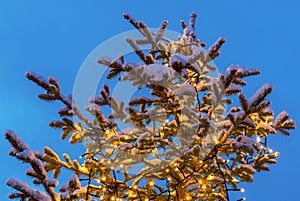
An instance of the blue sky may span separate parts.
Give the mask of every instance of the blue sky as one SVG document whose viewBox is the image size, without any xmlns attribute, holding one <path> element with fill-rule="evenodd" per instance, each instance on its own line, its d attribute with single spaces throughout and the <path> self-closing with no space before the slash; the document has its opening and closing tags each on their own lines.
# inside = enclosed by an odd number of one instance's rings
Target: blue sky
<svg viewBox="0 0 300 201">
<path fill-rule="evenodd" d="M 24 78 L 25 71 L 33 71 L 45 76 L 54 75 L 60 82 L 64 92 L 68 93 L 72 92 L 73 85 L 80 66 L 91 51 L 104 41 L 118 34 L 133 29 L 122 17 L 122 12 L 128 12 L 137 19 L 143 19 L 149 27 L 158 27 L 165 18 L 169 21 L 168 29 L 181 32 L 180 20 L 184 19 L 187 23 L 190 12 L 196 12 L 198 16 L 196 26 L 198 37 L 211 45 L 219 36 L 226 37 L 227 41 L 223 48 L 221 56 L 215 61 L 220 71 L 224 71 L 230 64 L 239 64 L 243 66 L 260 68 L 262 72 L 259 76 L 248 79 L 248 86 L 244 91 L 249 98 L 265 81 L 274 85 L 275 90 L 271 96 L 272 106 L 276 113 L 286 109 L 298 124 L 300 120 L 298 101 L 300 97 L 299 83 L 300 63 L 299 59 L 300 33 L 300 3 L 295 0 L 281 1 L 277 0 L 251 1 L 230 0 L 226 1 L 219 0 L 201 1 L 153 1 L 149 2 L 137 1 L 99 1 L 93 0 L 87 1 L 65 0 L 39 1 L 25 0 L 0 1 L 0 90 L 1 95 L 0 104 L 0 130 L 2 134 L 7 127 L 14 130 L 34 149 L 41 149 L 46 145 L 53 148 L 57 151 L 71 152 L 75 158 L 84 151 L 82 146 L 69 146 L 67 142 L 61 142 L 59 131 L 48 128 L 48 121 L 58 118 L 56 110 L 60 108 L 59 104 L 50 104 L 39 101 L 36 95 L 42 91 Z M 300 176 L 298 172 L 300 164 L 298 159 L 300 134 L 295 130 L 290 137 L 278 136 L 271 137 L 269 141 L 272 148 L 281 152 L 278 164 L 271 167 L 271 172 L 257 173 L 253 183 L 243 185 L 247 191 L 243 195 L 249 200 L 279 201 L 284 200 L 294 200 L 299 187 Z M 0 200 L 7 200 L 7 195 L 10 190 L 4 183 L 8 177 L 17 177 L 24 181 L 29 181 L 24 175 L 26 166 L 8 156 L 9 145 L 2 136 L 0 143 L 1 160 L 2 165 L 0 175 Z M 240 197 L 233 192 L 232 197 Z"/>
</svg>

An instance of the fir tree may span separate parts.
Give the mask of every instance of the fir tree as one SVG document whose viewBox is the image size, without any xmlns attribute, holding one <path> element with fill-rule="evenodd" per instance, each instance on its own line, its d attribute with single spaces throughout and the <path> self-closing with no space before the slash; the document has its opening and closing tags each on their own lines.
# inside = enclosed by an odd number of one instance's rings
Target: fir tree
<svg viewBox="0 0 300 201">
<path fill-rule="evenodd" d="M 221 47 L 225 42 L 225 38 L 220 38 L 207 49 L 205 43 L 198 38 L 195 31 L 196 14 L 192 13 L 188 25 L 182 20 L 183 35 L 175 42 L 163 36 L 168 23 L 164 21 L 156 33 L 152 32 L 143 21 L 137 21 L 128 14 L 123 15 L 142 35 L 141 39 L 126 38 L 141 62 L 131 63 L 125 62 L 126 57 L 112 58 L 100 57 L 96 60 L 100 64 L 108 67 L 107 79 L 117 78 L 121 81 L 127 80 L 139 89 L 147 89 L 151 93 L 131 98 L 128 105 L 113 98 L 109 85 L 105 84 L 98 95 L 90 99 L 90 104 L 85 108 L 93 118 L 84 115 L 74 103 L 72 96 L 64 96 L 61 92 L 59 83 L 54 77 L 44 78 L 32 72 L 27 72 L 26 77 L 45 90 L 45 93 L 39 94 L 39 98 L 45 101 L 59 101 L 65 106 L 57 112 L 62 119 L 49 122 L 50 127 L 62 129 L 62 139 L 69 139 L 70 144 L 86 142 L 86 152 L 82 155 L 85 159 L 82 164 L 65 153 L 62 157 L 49 147 L 45 147 L 43 153 L 31 150 L 12 130 L 5 131 L 5 136 L 13 148 L 8 153 L 32 167 L 26 170 L 26 175 L 32 178 L 34 184 L 42 186 L 43 190 L 34 189 L 17 179 L 8 179 L 6 184 L 17 191 L 9 195 L 9 199 L 32 200 L 139 200 L 143 201 L 160 200 L 230 200 L 230 191 L 244 191 L 238 186 L 242 182 L 252 182 L 254 174 L 258 171 L 270 171 L 269 164 L 274 164 L 279 154 L 268 148 L 267 137 L 278 132 L 288 136 L 289 130 L 295 128 L 294 122 L 284 110 L 274 118 L 274 113 L 270 107 L 271 102 L 267 98 L 274 88 L 267 83 L 248 99 L 241 90 L 247 83 L 243 78 L 259 74 L 260 70 L 232 65 L 228 67 L 225 73 L 212 74 L 216 69 L 212 61 L 219 56 Z M 74 172 L 67 183 L 59 185 L 59 178 L 62 168 Z M 129 127 L 122 129 L 118 127 L 120 121 Z M 151 47 L 146 51 L 140 47 L 147 44 Z M 104 113 L 104 108 L 111 108 L 111 114 Z"/>
</svg>

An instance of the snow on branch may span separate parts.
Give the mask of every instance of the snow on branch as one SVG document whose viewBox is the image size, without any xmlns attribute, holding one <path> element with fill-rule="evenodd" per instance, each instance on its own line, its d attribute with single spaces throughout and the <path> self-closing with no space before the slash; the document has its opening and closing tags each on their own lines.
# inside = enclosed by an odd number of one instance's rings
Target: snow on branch
<svg viewBox="0 0 300 201">
<path fill-rule="evenodd" d="M 43 192 L 38 190 L 31 189 L 25 182 L 22 182 L 17 179 L 14 179 L 12 178 L 7 180 L 6 184 L 11 187 L 17 190 L 22 193 L 11 193 L 9 196 L 10 199 L 27 198 L 34 199 L 32 200 L 39 201 L 51 201 L 52 199 Z"/>
<path fill-rule="evenodd" d="M 45 189 L 42 191 L 29 188 L 27 184 L 15 179 L 8 179 L 6 184 L 18 191 L 9 195 L 9 199 L 34 200 L 79 200 L 83 201 L 92 200 L 210 200 L 230 201 L 229 190 L 238 190 L 239 182 L 252 182 L 255 172 L 270 169 L 269 164 L 274 164 L 279 154 L 268 147 L 268 136 L 278 131 L 289 136 L 288 130 L 295 128 L 295 123 L 285 111 L 280 113 L 273 122 L 274 112 L 270 107 L 271 101 L 265 99 L 274 89 L 271 85 L 265 84 L 248 100 L 243 92 L 243 88 L 247 83 L 244 78 L 259 74 L 260 70 L 253 68 L 244 68 L 238 65 L 230 65 L 224 73 L 220 73 L 214 78 L 216 67 L 211 61 L 217 57 L 226 40 L 221 37 L 206 50 L 202 49 L 205 45 L 196 35 L 196 13 L 191 13 L 188 25 L 182 21 L 183 35 L 176 42 L 164 36 L 168 21 L 163 21 L 156 33 L 150 31 L 145 22 L 136 20 L 125 12 L 124 17 L 142 34 L 141 38 L 135 39 L 129 37 L 125 39 L 141 61 L 133 63 L 127 62 L 127 54 L 116 58 L 98 57 L 96 62 L 108 68 L 107 80 L 120 75 L 119 81 L 129 80 L 132 85 L 150 92 L 137 96 L 133 96 L 126 106 L 124 101 L 114 98 L 109 87 L 106 83 L 96 96 L 90 98 L 89 103 L 85 108 L 89 113 L 87 117 L 74 103 L 73 96 L 63 96 L 58 80 L 51 76 L 47 79 L 32 72 L 27 72 L 26 77 L 46 91 L 38 96 L 45 101 L 60 101 L 64 105 L 58 112 L 60 119 L 49 122 L 49 126 L 62 130 L 62 139 L 68 138 L 71 144 L 83 142 L 86 148 L 83 161 L 70 158 L 69 154 L 64 153 L 62 160 L 57 153 L 47 146 L 44 149 L 44 153 L 33 151 L 11 130 L 5 131 L 5 136 L 12 147 L 8 154 L 32 166 L 24 173 L 33 179 L 33 184 L 40 185 Z M 58 178 L 64 170 L 72 171 L 72 175 L 66 183 L 59 186 Z M 144 48 L 144 44 L 151 45 L 150 50 Z M 54 192 L 57 186 L 61 193 Z"/>
<path fill-rule="evenodd" d="M 44 169 L 42 161 L 38 158 L 36 156 L 32 150 L 21 140 L 17 134 L 10 130 L 6 130 L 5 132 L 5 136 L 6 138 L 10 143 L 14 149 L 15 150 L 14 155 L 16 158 L 26 163 L 30 164 L 32 168 L 31 170 L 27 172 L 30 176 L 34 177 L 36 181 L 36 183 L 42 184 L 44 188 L 51 198 L 51 199 L 55 199 L 59 196 L 58 195 L 53 189 L 53 185 L 57 184 L 54 180 L 49 180 L 45 169 Z M 34 198 L 38 195 L 39 197 L 41 194 L 36 191 L 30 190 L 27 185 L 23 185 L 26 183 L 19 182 L 19 181 L 15 179 L 12 179 L 8 180 L 8 185 L 9 185 L 17 190 L 22 192 L 27 197 L 36 199 Z M 49 181 L 51 181 L 51 185 L 49 185 Z M 49 199 L 46 197 L 42 199 Z"/>
</svg>

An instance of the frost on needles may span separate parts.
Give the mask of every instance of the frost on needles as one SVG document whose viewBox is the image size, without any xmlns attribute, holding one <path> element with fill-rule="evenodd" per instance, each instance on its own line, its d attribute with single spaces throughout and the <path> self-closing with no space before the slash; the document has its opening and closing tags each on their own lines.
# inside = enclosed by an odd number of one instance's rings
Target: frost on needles
<svg viewBox="0 0 300 201">
<path fill-rule="evenodd" d="M 278 132 L 289 136 L 289 130 L 295 128 L 295 124 L 286 111 L 280 112 L 276 119 L 273 111 L 270 107 L 271 101 L 267 99 L 274 87 L 266 83 L 249 98 L 243 93 L 243 88 L 247 83 L 243 78 L 260 74 L 259 69 L 245 68 L 238 65 L 230 65 L 224 73 L 218 73 L 217 77 L 211 75 L 217 70 L 212 61 L 220 55 L 220 50 L 226 39 L 220 38 L 206 49 L 206 43 L 198 38 L 195 30 L 196 14 L 191 13 L 189 25 L 182 21 L 183 35 L 175 42 L 164 35 L 168 22 L 164 20 L 157 32 L 151 31 L 143 21 L 137 21 L 125 12 L 124 17 L 142 34 L 140 39 L 125 38 L 138 57 L 139 61 L 128 62 L 125 55 L 117 58 L 99 57 L 96 62 L 100 63 L 99 68 L 105 66 L 109 69 L 106 78 L 121 82 L 127 80 L 139 89 L 145 89 L 150 91 L 142 96 L 133 96 L 127 105 L 113 96 L 109 85 L 105 84 L 98 95 L 91 97 L 90 102 L 85 109 L 91 114 L 92 118 L 86 116 L 76 105 L 71 95 L 63 95 L 58 81 L 53 76 L 46 79 L 32 72 L 27 72 L 26 77 L 46 91 L 38 95 L 41 100 L 50 102 L 60 101 L 63 107 L 57 111 L 61 119 L 52 121 L 48 125 L 62 131 L 61 139 L 68 139 L 70 144 L 86 142 L 86 151 L 82 156 L 86 159 L 81 164 L 66 153 L 61 155 L 45 145 L 43 153 L 33 150 L 14 132 L 10 130 L 5 131 L 5 137 L 11 145 L 10 155 L 32 166 L 24 173 L 33 179 L 33 184 L 41 186 L 36 189 L 26 183 L 13 178 L 7 180 L 7 185 L 16 190 L 9 195 L 10 199 L 38 201 L 45 200 L 139 200 L 144 201 L 157 200 L 161 201 L 166 200 L 230 200 L 230 191 L 236 190 L 244 191 L 240 187 L 240 182 L 252 182 L 254 174 L 258 171 L 270 171 L 269 164 L 275 163 L 280 152 L 274 152 L 268 147 L 267 137 Z M 69 181 L 64 184 L 58 183 L 62 169 L 70 170 Z M 120 129 L 118 125 L 121 120 L 128 127 Z M 145 44 L 150 47 L 146 50 L 142 49 Z M 110 115 L 104 108 L 111 108 Z M 143 168 L 131 170 L 138 165 Z"/>
</svg>

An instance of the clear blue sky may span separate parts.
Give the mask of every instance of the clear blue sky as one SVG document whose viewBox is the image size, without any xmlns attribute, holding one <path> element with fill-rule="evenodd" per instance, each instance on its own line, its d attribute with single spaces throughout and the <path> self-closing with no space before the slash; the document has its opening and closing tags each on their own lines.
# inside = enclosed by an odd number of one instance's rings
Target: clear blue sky
<svg viewBox="0 0 300 201">
<path fill-rule="evenodd" d="M 231 64 L 239 64 L 246 67 L 256 67 L 261 69 L 262 75 L 249 79 L 249 85 L 245 91 L 248 97 L 266 81 L 274 85 L 276 91 L 269 97 L 273 100 L 272 107 L 276 113 L 286 109 L 299 125 L 300 119 L 298 102 L 300 97 L 299 83 L 300 63 L 299 57 L 300 37 L 300 3 L 296 0 L 243 0 L 222 0 L 192 1 L 126 1 L 99 1 L 93 0 L 87 1 L 69 0 L 35 1 L 31 0 L 21 1 L 12 0 L 0 2 L 0 103 L 0 130 L 2 134 L 6 128 L 14 129 L 33 149 L 41 149 L 46 145 L 51 147 L 58 151 L 73 152 L 74 157 L 83 152 L 81 146 L 68 146 L 66 142 L 61 141 L 59 131 L 48 128 L 48 121 L 58 118 L 56 112 L 60 105 L 56 104 L 51 105 L 37 100 L 37 94 L 42 91 L 24 78 L 24 73 L 29 70 L 46 76 L 53 75 L 57 77 L 65 93 L 70 93 L 77 73 L 82 63 L 89 53 L 102 42 L 109 38 L 132 28 L 122 17 L 122 12 L 127 12 L 138 19 L 142 19 L 151 27 L 158 27 L 164 19 L 169 20 L 168 29 L 180 32 L 181 28 L 179 23 L 181 19 L 188 21 L 189 12 L 199 13 L 196 25 L 198 36 L 209 44 L 213 43 L 220 35 L 228 39 L 222 50 L 222 55 L 216 60 L 219 70 L 223 71 Z M 300 164 L 299 155 L 300 135 L 296 129 L 290 137 L 277 136 L 269 138 L 270 144 L 274 150 L 279 150 L 281 154 L 278 164 L 271 167 L 271 172 L 260 173 L 255 175 L 254 183 L 242 185 L 247 189 L 244 195 L 249 200 L 254 201 L 295 200 L 299 187 L 300 174 L 298 173 Z M 24 175 L 26 166 L 8 156 L 9 145 L 2 136 L 0 143 L 1 162 L 0 183 L 0 200 L 7 200 L 7 195 L 10 190 L 5 184 L 5 180 L 9 177 L 17 177 L 24 181 L 29 181 Z M 232 197 L 237 197 L 233 192 Z"/>
</svg>

